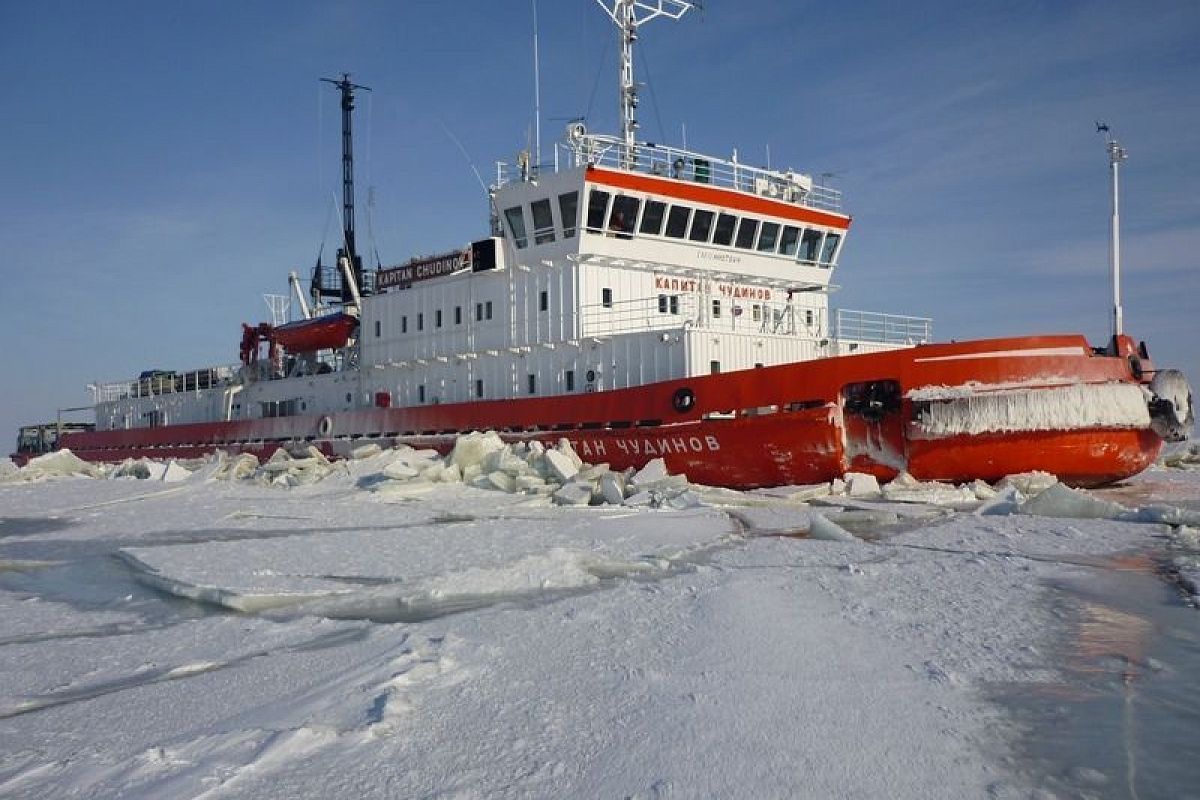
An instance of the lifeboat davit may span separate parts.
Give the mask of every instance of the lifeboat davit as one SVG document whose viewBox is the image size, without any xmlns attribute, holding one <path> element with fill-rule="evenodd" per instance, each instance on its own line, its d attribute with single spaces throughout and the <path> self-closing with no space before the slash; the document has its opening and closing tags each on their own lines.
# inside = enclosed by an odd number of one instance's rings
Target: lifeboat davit
<svg viewBox="0 0 1200 800">
<path fill-rule="evenodd" d="M 346 346 L 358 322 L 357 318 L 344 313 L 337 313 L 291 322 L 273 328 L 272 338 L 280 346 L 291 353 L 311 352 L 323 349 L 334 349 Z"/>
</svg>

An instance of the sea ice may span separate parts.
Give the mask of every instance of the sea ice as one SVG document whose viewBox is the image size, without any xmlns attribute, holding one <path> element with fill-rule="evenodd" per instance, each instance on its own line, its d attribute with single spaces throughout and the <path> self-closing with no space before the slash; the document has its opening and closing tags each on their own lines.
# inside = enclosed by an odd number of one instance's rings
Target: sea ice
<svg viewBox="0 0 1200 800">
<path fill-rule="evenodd" d="M 1048 488 L 1022 503 L 1017 507 L 1017 513 L 1028 515 L 1047 517 L 1089 519 L 1118 519 L 1128 515 L 1131 510 L 1117 503 L 1103 500 L 1080 490 L 1072 489 L 1061 483 L 1055 483 Z"/>
</svg>

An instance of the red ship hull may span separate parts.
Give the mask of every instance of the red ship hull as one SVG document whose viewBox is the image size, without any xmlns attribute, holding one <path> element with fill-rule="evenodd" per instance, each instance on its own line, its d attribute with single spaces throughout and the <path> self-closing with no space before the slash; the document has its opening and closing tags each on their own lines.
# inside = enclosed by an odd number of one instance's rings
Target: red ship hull
<svg viewBox="0 0 1200 800">
<path fill-rule="evenodd" d="M 218 449 L 268 455 L 280 446 L 310 443 L 335 456 L 370 441 L 449 449 L 458 433 L 496 429 L 506 440 L 570 441 L 584 460 L 623 469 L 662 457 L 669 469 L 699 483 L 740 488 L 821 482 L 851 471 L 865 471 L 887 480 L 903 470 L 920 479 L 952 481 L 993 480 L 1019 472 L 1043 470 L 1079 486 L 1117 481 L 1143 471 L 1156 459 L 1163 442 L 1146 424 L 1101 419 L 1057 428 L 946 433 L 923 427 L 926 404 L 914 390 L 930 387 L 1079 387 L 1101 391 L 1142 386 L 1154 369 L 1123 336 L 1114 355 L 1096 354 L 1081 336 L 1044 336 L 931 345 L 864 355 L 853 355 L 585 394 L 398 408 L 370 408 L 337 413 L 78 433 L 64 437 L 63 445 L 88 460 L 115 461 L 130 457 L 198 457 Z M 898 389 L 879 403 L 863 402 L 885 394 L 890 386 Z"/>
</svg>

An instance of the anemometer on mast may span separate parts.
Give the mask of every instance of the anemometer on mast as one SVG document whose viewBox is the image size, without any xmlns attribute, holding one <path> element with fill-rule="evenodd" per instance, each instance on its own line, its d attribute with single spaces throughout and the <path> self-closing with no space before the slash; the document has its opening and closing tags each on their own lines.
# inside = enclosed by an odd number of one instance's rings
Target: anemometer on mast
<svg viewBox="0 0 1200 800">
<path fill-rule="evenodd" d="M 638 126 L 634 113 L 638 105 L 637 88 L 633 73 L 633 45 L 637 38 L 637 28 L 662 15 L 676 21 L 694 7 L 695 3 L 682 0 L 596 0 L 617 26 L 620 39 L 619 68 L 620 72 L 619 95 L 619 109 L 624 152 L 621 161 L 624 168 L 632 167 L 635 159 L 635 132 Z"/>
</svg>

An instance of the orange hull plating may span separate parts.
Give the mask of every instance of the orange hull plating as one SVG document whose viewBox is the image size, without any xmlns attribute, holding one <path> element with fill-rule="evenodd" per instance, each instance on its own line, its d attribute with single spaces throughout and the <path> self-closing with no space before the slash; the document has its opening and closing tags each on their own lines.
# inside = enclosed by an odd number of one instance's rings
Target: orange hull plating
<svg viewBox="0 0 1200 800">
<path fill-rule="evenodd" d="M 699 483 L 744 488 L 825 481 L 854 469 L 889 479 L 903 469 L 918 478 L 953 481 L 992 480 L 1017 472 L 1043 470 L 1078 485 L 1097 485 L 1123 479 L 1144 470 L 1158 455 L 1163 441 L 1147 428 L 1095 425 L 1076 429 L 999 432 L 931 438 L 915 430 L 918 405 L 906 393 L 922 387 L 1108 385 L 1139 385 L 1154 368 L 1147 362 L 1133 363 L 1133 341 L 1121 339 L 1118 356 L 1096 355 L 1081 336 L 1044 336 L 931 345 L 873 354 L 854 355 L 579 395 L 396 408 L 375 408 L 319 415 L 192 424 L 70 434 L 62 443 L 84 458 L 107 462 L 132 457 L 195 457 L 220 449 L 267 454 L 283 444 L 310 443 L 336 455 L 367 441 L 401 442 L 447 450 L 460 432 L 495 429 L 507 440 L 570 441 L 584 459 L 622 469 L 662 457 L 670 469 Z M 901 390 L 896 404 L 879 416 L 860 415 L 854 403 L 852 387 L 891 381 Z M 679 403 L 680 392 L 686 392 L 692 401 Z"/>
</svg>

